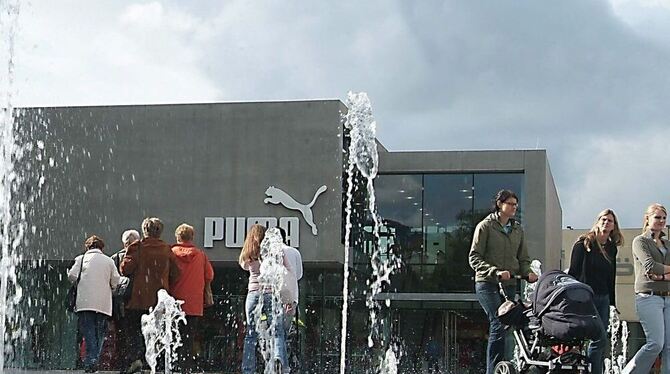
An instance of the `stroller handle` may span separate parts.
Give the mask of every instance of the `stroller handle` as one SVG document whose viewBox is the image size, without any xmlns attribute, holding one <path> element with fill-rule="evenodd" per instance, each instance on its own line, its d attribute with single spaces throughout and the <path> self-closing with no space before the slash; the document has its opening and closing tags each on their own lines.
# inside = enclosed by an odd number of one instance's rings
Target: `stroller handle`
<svg viewBox="0 0 670 374">
<path fill-rule="evenodd" d="M 519 280 L 524 280 L 528 281 L 529 279 L 528 275 L 514 275 L 509 279 L 514 279 L 518 281 Z M 499 275 L 497 275 L 497 279 L 499 283 L 501 280 L 501 276 Z"/>
<path fill-rule="evenodd" d="M 521 296 L 521 280 L 525 280 L 528 281 L 529 279 L 528 275 L 514 275 L 510 278 L 516 280 L 515 295 L 512 296 L 517 298 L 517 302 Z M 498 274 L 497 278 L 499 289 L 500 294 L 502 295 L 505 300 L 512 300 L 507 293 L 504 286 L 500 276 Z"/>
</svg>

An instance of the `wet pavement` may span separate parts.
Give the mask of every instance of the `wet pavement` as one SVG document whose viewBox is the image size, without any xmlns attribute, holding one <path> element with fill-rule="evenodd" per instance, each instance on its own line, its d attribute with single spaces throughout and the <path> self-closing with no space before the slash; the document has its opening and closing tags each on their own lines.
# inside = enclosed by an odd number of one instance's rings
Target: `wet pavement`
<svg viewBox="0 0 670 374">
<path fill-rule="evenodd" d="M 67 373 L 84 373 L 84 369 L 60 370 L 55 370 L 33 369 L 18 369 L 6 368 L 3 373 L 10 374 L 39 374 L 46 373 L 50 374 Z M 104 374 L 118 374 L 118 371 L 98 371 L 95 373 Z M 150 371 L 144 371 L 144 373 L 150 373 Z"/>
<path fill-rule="evenodd" d="M 3 373 L 10 374 L 47 374 L 70 373 L 84 373 L 84 369 L 60 370 L 55 370 L 33 369 L 18 369 L 6 368 Z M 104 371 L 102 370 L 95 373 L 100 374 L 118 374 L 118 371 Z M 220 372 L 207 372 L 207 374 L 227 374 Z M 145 374 L 149 374 L 151 370 L 145 370 L 141 373 Z M 161 371 L 157 371 L 157 373 L 164 373 Z M 179 374 L 173 371 L 172 374 Z"/>
</svg>

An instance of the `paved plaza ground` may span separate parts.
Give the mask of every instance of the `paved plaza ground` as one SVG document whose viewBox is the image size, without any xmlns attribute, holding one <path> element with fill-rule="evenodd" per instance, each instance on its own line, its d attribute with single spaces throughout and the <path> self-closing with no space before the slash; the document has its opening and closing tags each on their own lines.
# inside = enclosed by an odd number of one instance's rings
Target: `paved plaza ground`
<svg viewBox="0 0 670 374">
<path fill-rule="evenodd" d="M 9 374 L 48 374 L 71 373 L 84 373 L 84 369 L 78 370 L 52 370 L 30 369 L 14 369 L 10 368 L 4 370 L 4 373 Z M 102 374 L 118 374 L 118 371 L 99 371 L 95 373 Z M 207 372 L 207 374 L 226 374 L 221 372 Z M 150 373 L 150 370 L 144 370 L 142 374 L 146 374 Z M 157 373 L 162 373 L 162 371 L 157 371 Z M 179 372 L 172 372 L 176 374 Z"/>
</svg>

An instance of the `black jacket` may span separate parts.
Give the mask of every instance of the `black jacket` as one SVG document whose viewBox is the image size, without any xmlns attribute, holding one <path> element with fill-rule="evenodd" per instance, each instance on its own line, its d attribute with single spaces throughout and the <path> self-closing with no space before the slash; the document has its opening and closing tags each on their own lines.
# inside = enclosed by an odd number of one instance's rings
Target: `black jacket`
<svg viewBox="0 0 670 374">
<path fill-rule="evenodd" d="M 608 259 L 601 253 L 597 243 L 592 243 L 590 251 L 585 247 L 583 239 L 579 239 L 573 246 L 569 270 L 567 272 L 578 280 L 590 286 L 596 295 L 608 295 L 610 300 L 610 305 L 615 306 L 615 299 L 616 258 L 618 251 L 616 245 L 612 240 L 608 240 L 604 248 L 607 254 Z"/>
</svg>

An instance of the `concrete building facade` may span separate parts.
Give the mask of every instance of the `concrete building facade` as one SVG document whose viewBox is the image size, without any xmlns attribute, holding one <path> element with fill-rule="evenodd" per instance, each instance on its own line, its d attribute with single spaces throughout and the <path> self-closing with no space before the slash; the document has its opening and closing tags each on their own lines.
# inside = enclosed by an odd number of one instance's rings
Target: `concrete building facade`
<svg viewBox="0 0 670 374">
<path fill-rule="evenodd" d="M 45 108 L 23 109 L 18 119 L 26 134 L 35 134 L 42 146 L 27 150 L 28 156 L 41 162 L 42 187 L 28 210 L 25 259 L 36 259 L 25 267 L 37 283 L 25 316 L 44 316 L 33 321 L 29 339 L 17 346 L 16 364 L 25 367 L 73 368 L 76 363 L 76 320 L 63 309 L 63 295 L 69 285 L 63 276 L 89 234 L 101 235 L 107 242 L 106 254 L 111 254 L 121 247 L 120 236 L 125 229 L 138 228 L 143 217 L 158 216 L 166 223 L 163 239 L 171 244 L 175 227 L 185 221 L 196 228 L 196 244 L 205 250 L 215 268 L 215 306 L 207 310 L 198 341 L 202 351 L 202 369 L 236 373 L 240 366 L 247 275 L 236 263 L 247 227 L 254 223 L 285 227 L 291 244 L 301 250 L 306 272 L 301 284 L 301 327 L 294 346 L 303 372 L 338 372 L 339 360 L 344 248 L 344 213 L 346 146 L 348 138 L 341 119 L 347 107 L 337 100 L 312 101 Z M 348 353 L 348 364 L 354 372 L 362 372 L 370 364 L 367 337 L 366 281 L 370 278 L 370 249 L 377 245 L 385 256 L 392 252 L 400 255 L 405 264 L 379 298 L 392 300 L 381 314 L 385 322 L 383 334 L 401 346 L 405 353 L 401 373 L 421 372 L 426 365 L 425 346 L 435 343 L 442 369 L 478 372 L 484 360 L 487 323 L 475 296 L 472 271 L 466 263 L 473 227 L 487 213 L 493 194 L 501 188 L 511 188 L 520 195 L 520 219 L 524 225 L 530 254 L 549 268 L 560 267 L 561 207 L 544 150 L 490 151 L 391 152 L 379 145 L 380 174 L 376 181 L 378 212 L 382 223 L 380 240 L 372 239 L 369 214 L 363 210 L 366 194 L 359 188 L 355 198 L 356 215 L 350 281 L 351 295 Z M 113 364 L 115 352 L 109 347 L 108 361 Z M 39 347 L 29 342 L 39 338 Z"/>
</svg>

